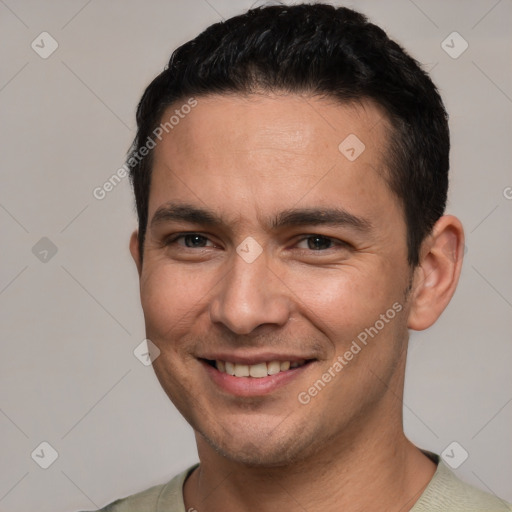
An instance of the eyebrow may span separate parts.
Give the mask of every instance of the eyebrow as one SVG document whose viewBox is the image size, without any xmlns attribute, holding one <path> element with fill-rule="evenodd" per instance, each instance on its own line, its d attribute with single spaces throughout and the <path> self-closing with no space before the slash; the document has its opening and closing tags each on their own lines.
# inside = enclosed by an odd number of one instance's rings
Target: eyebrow
<svg viewBox="0 0 512 512">
<path fill-rule="evenodd" d="M 373 227 L 372 223 L 367 219 L 354 215 L 342 208 L 303 208 L 301 209 L 288 209 L 281 212 L 267 223 L 272 230 L 288 227 L 313 225 L 347 226 L 361 232 L 369 232 Z M 188 204 L 170 202 L 158 208 L 151 220 L 150 227 L 153 228 L 160 224 L 173 221 L 204 225 L 210 227 L 221 227 L 227 224 L 223 219 L 213 211 Z"/>
</svg>

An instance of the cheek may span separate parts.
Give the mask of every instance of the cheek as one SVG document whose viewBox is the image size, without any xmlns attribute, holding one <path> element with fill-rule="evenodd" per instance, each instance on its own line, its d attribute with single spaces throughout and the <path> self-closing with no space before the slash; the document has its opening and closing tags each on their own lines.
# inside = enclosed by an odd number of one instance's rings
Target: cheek
<svg viewBox="0 0 512 512">
<path fill-rule="evenodd" d="M 400 301 L 399 287 L 390 282 L 389 275 L 377 268 L 370 269 L 348 265 L 330 270 L 323 269 L 314 269 L 309 272 L 298 272 L 288 276 L 287 281 L 290 288 L 298 299 L 297 303 L 301 310 L 301 314 L 309 318 L 311 322 L 327 334 L 330 339 L 350 339 L 363 329 L 374 324 L 396 301 Z"/>
<path fill-rule="evenodd" d="M 390 268 L 380 262 L 370 254 L 355 264 L 347 264 L 332 268 L 299 265 L 294 268 L 289 266 L 277 266 L 274 270 L 285 287 L 276 282 L 276 293 L 284 295 L 291 305 L 290 314 L 296 308 L 299 317 L 308 319 L 311 324 L 326 334 L 330 340 L 350 339 L 363 329 L 372 325 L 396 302 L 401 300 L 403 287 Z M 194 266 L 175 265 L 165 262 L 153 262 L 145 267 L 141 281 L 141 300 L 145 318 L 147 335 L 157 345 L 166 345 L 166 350 L 179 350 L 170 343 L 173 339 L 182 339 L 201 329 L 208 329 L 207 311 L 222 283 L 222 271 L 204 267 L 200 273 Z"/>
<path fill-rule="evenodd" d="M 165 265 L 147 266 L 141 280 L 141 301 L 145 319 L 148 337 L 153 336 L 157 344 L 182 335 L 187 331 L 188 325 L 192 320 L 191 315 L 198 308 L 198 303 L 204 294 L 204 279 L 200 283 L 197 275 L 184 271 L 173 266 Z"/>
<path fill-rule="evenodd" d="M 200 283 L 194 282 L 194 278 L 175 266 L 164 264 L 155 264 L 146 266 L 141 281 L 141 300 L 146 326 L 146 335 L 160 350 L 160 354 L 153 362 L 153 368 L 162 387 L 176 407 L 186 416 L 190 401 L 195 399 L 189 396 L 189 392 L 194 386 L 195 360 L 190 354 L 192 343 L 190 339 L 193 329 L 195 313 L 198 307 L 198 302 L 204 294 L 197 287 Z"/>
</svg>

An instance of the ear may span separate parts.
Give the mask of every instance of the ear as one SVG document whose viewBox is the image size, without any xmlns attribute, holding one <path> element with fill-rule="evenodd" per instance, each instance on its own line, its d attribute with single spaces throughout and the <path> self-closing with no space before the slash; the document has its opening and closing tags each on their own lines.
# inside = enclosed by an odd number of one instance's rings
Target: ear
<svg viewBox="0 0 512 512">
<path fill-rule="evenodd" d="M 129 249 L 137 267 L 138 273 L 140 279 L 142 268 L 141 257 L 139 249 L 138 240 L 138 230 L 135 230 L 132 234 L 130 238 Z"/>
<path fill-rule="evenodd" d="M 464 231 L 461 223 L 455 216 L 447 215 L 440 218 L 435 224 L 431 234 L 423 243 L 420 250 L 420 262 L 414 273 L 413 285 L 411 295 L 411 305 L 408 320 L 408 328 L 415 330 L 424 330 L 434 324 L 446 307 L 451 299 L 457 286 L 462 266 L 464 251 Z"/>
</svg>

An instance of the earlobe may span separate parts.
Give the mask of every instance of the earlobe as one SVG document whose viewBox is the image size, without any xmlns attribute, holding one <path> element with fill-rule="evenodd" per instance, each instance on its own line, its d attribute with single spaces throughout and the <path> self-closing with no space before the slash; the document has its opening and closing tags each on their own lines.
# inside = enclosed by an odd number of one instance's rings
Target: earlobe
<svg viewBox="0 0 512 512">
<path fill-rule="evenodd" d="M 139 276 L 140 278 L 142 268 L 139 248 L 138 241 L 138 232 L 136 229 L 132 234 L 130 238 L 129 248 L 133 259 L 136 265 Z"/>
<path fill-rule="evenodd" d="M 451 299 L 457 286 L 461 271 L 464 251 L 464 234 L 461 222 L 455 216 L 447 215 L 440 218 L 435 225 L 430 236 L 423 242 L 420 254 L 420 262 L 415 271 L 410 310 L 408 321 L 408 327 L 415 330 L 423 330 L 428 328 L 436 321 L 447 306 Z"/>
</svg>

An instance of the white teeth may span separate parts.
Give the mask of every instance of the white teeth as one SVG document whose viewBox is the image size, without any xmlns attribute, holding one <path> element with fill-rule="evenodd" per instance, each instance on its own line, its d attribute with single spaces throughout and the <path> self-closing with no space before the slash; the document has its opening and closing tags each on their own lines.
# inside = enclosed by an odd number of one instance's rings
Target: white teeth
<svg viewBox="0 0 512 512">
<path fill-rule="evenodd" d="M 265 363 L 258 363 L 260 364 L 251 365 L 249 368 L 249 373 L 251 377 L 258 378 L 262 378 L 268 376 L 267 369 L 267 364 Z"/>
<path fill-rule="evenodd" d="M 278 373 L 281 371 L 281 367 L 280 369 L 281 363 L 278 361 L 273 361 L 268 363 L 267 364 L 267 371 L 268 375 L 273 375 Z"/>
<path fill-rule="evenodd" d="M 237 364 L 235 364 L 235 376 L 238 377 L 247 377 L 250 375 L 249 370 L 249 365 Z"/>
<path fill-rule="evenodd" d="M 285 361 L 280 363 L 280 371 L 285 371 L 289 369 L 290 367 L 290 363 L 289 361 Z"/>
<path fill-rule="evenodd" d="M 228 362 L 229 361 L 216 360 L 215 365 L 218 371 L 222 373 L 226 373 L 232 376 L 241 377 L 263 378 L 280 372 L 299 367 L 305 364 L 307 360 L 301 360 L 292 362 L 288 361 L 272 361 L 259 363 L 251 365 L 234 363 Z"/>
<path fill-rule="evenodd" d="M 234 376 L 235 374 L 235 365 L 231 363 L 226 361 L 225 364 L 225 372 L 230 375 Z"/>
</svg>

